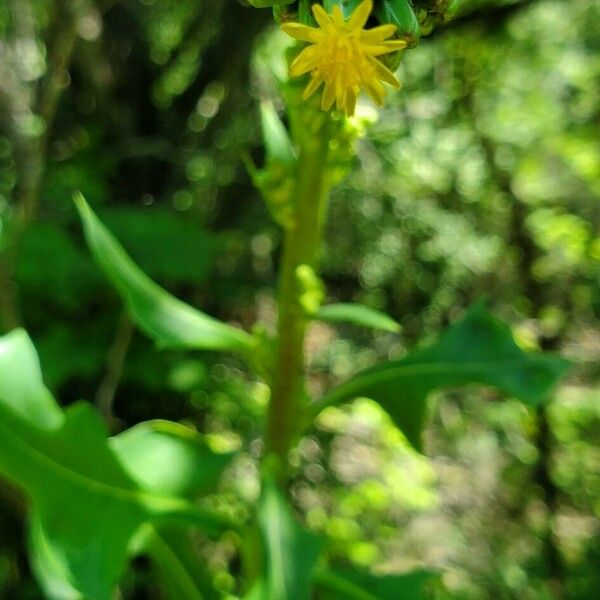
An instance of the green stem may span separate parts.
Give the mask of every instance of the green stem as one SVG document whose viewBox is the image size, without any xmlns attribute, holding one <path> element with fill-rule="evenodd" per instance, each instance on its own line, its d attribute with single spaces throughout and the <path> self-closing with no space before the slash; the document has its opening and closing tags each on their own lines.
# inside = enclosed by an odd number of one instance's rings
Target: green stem
<svg viewBox="0 0 600 600">
<path fill-rule="evenodd" d="M 286 471 L 288 452 L 298 429 L 306 401 L 304 382 L 305 361 L 304 346 L 307 323 L 307 318 L 300 301 L 303 290 L 297 276 L 298 266 L 306 265 L 317 271 L 324 219 L 329 195 L 330 183 L 326 166 L 329 150 L 329 115 L 321 113 L 311 127 L 300 122 L 294 133 L 300 142 L 295 200 L 295 217 L 291 226 L 286 229 L 280 274 L 279 293 L 278 346 L 271 389 L 271 399 L 265 435 L 265 456 L 276 455 L 281 479 Z"/>
</svg>

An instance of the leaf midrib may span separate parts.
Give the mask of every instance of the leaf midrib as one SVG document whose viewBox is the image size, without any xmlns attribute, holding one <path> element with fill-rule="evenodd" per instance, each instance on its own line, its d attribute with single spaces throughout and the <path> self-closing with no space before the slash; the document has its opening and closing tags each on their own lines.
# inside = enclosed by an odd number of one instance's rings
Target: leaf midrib
<svg viewBox="0 0 600 600">
<path fill-rule="evenodd" d="M 66 479 L 89 492 L 127 503 L 163 512 L 167 512 L 171 510 L 178 510 L 188 507 L 188 503 L 175 497 L 155 496 L 138 489 L 130 489 L 122 488 L 93 479 L 73 470 L 50 457 L 28 443 L 0 422 L 0 429 L 4 438 L 12 439 L 17 450 L 22 450 L 25 455 L 29 455 L 30 461 L 42 468 L 46 468 L 55 473 L 58 478 Z"/>
<path fill-rule="evenodd" d="M 330 393 L 325 395 L 317 404 L 321 407 L 329 405 L 341 398 L 352 396 L 354 390 L 359 390 L 367 385 L 375 385 L 391 379 L 413 375 L 428 374 L 440 374 L 459 371 L 465 373 L 469 372 L 480 373 L 494 370 L 501 366 L 508 366 L 523 362 L 523 357 L 513 359 L 495 360 L 491 362 L 469 363 L 428 363 L 401 365 L 381 369 L 381 371 L 359 374 L 341 385 Z"/>
</svg>

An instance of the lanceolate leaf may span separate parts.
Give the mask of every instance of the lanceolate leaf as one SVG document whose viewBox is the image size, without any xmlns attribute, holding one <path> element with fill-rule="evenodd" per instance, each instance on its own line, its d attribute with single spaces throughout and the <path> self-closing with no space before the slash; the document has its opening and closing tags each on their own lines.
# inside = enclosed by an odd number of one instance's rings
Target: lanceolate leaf
<svg viewBox="0 0 600 600">
<path fill-rule="evenodd" d="M 316 573 L 315 578 L 318 600 L 424 600 L 429 597 L 426 593 L 426 588 L 433 578 L 433 574 L 426 571 L 418 571 L 397 575 L 376 575 L 351 569 L 344 569 L 340 570 L 321 570 Z"/>
<path fill-rule="evenodd" d="M 224 519 L 200 509 L 173 492 L 178 489 L 174 482 L 184 479 L 182 475 L 171 477 L 171 489 L 162 490 L 154 483 L 139 482 L 124 469 L 119 458 L 109 445 L 103 423 L 97 413 L 86 403 L 78 403 L 63 412 L 43 385 L 34 348 L 24 332 L 17 331 L 0 339 L 1 368 L 0 373 L 0 474 L 23 488 L 32 501 L 30 543 L 35 571 L 45 573 L 40 579 L 48 598 L 77 599 L 76 592 L 88 600 L 106 600 L 111 597 L 111 589 L 123 572 L 128 556 L 128 547 L 135 534 L 144 523 L 175 522 L 198 526 L 209 532 L 220 532 L 228 526 Z M 155 463 L 156 478 L 179 465 Z M 14 407 L 27 403 L 27 416 Z M 53 415 L 50 425 L 41 427 L 46 415 Z M 9 401 L 4 397 L 6 393 L 13 393 Z M 189 468 L 190 460 L 181 463 Z"/>
<path fill-rule="evenodd" d="M 268 160 L 275 161 L 282 164 L 293 165 L 297 159 L 288 133 L 284 125 L 281 121 L 272 103 L 265 101 L 261 103 L 261 118 L 264 143 Z"/>
<path fill-rule="evenodd" d="M 524 352 L 515 343 L 508 327 L 488 313 L 482 304 L 478 303 L 469 310 L 463 319 L 450 328 L 434 345 L 414 352 L 400 360 L 383 363 L 360 373 L 330 392 L 315 405 L 315 414 L 327 406 L 337 404 L 358 397 L 368 397 L 378 402 L 389 414 L 411 443 L 418 448 L 426 410 L 426 400 L 431 391 L 442 388 L 461 386 L 474 383 L 492 386 L 530 405 L 538 405 L 568 367 L 568 361 L 554 355 Z"/>
<path fill-rule="evenodd" d="M 252 337 L 243 331 L 219 321 L 175 298 L 147 277 L 134 263 L 117 241 L 98 219 L 81 195 L 76 195 L 75 201 L 81 217 L 87 242 L 96 261 L 123 299 L 133 320 L 136 324 L 162 347 L 178 347 L 247 352 L 252 346 Z"/>
<path fill-rule="evenodd" d="M 400 325 L 389 316 L 381 312 L 364 305 L 340 303 L 321 306 L 314 316 L 314 319 L 329 322 L 344 322 L 362 326 L 374 329 L 396 333 L 400 331 Z"/>
<path fill-rule="evenodd" d="M 275 484 L 268 480 L 263 483 L 263 489 L 258 510 L 258 519 L 263 545 L 265 549 L 263 578 L 246 598 L 250 600 L 307 600 L 311 599 L 312 575 L 320 550 L 321 542 L 318 537 L 304 529 L 294 518 L 280 491 Z"/>
</svg>

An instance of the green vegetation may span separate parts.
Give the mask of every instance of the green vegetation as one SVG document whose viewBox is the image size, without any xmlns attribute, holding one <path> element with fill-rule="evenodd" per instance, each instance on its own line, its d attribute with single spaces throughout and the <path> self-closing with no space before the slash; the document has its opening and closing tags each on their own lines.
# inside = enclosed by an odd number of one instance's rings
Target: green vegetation
<svg viewBox="0 0 600 600">
<path fill-rule="evenodd" d="M 308 78 L 288 78 L 288 65 L 301 49 L 276 26 L 285 20 L 315 25 L 306 0 L 230 2 L 219 0 L 0 0 L 0 597 L 9 599 L 362 600 L 470 599 L 587 600 L 600 597 L 600 244 L 600 2 L 581 0 L 377 0 L 367 27 L 393 23 L 408 49 L 381 57 L 404 85 L 379 109 L 361 96 L 354 117 L 320 110 L 322 90 L 309 100 L 300 98 Z M 327 12 L 339 6 L 349 18 L 360 1 L 323 0 Z"/>
</svg>

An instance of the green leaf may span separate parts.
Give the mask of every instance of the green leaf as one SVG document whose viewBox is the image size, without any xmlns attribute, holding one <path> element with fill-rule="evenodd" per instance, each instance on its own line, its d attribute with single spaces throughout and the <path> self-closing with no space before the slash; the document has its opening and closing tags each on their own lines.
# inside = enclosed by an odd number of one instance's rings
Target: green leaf
<svg viewBox="0 0 600 600">
<path fill-rule="evenodd" d="M 529 405 L 538 405 L 569 366 L 569 362 L 555 355 L 523 352 L 515 343 L 509 328 L 489 314 L 482 303 L 477 303 L 467 313 L 463 319 L 454 325 L 433 346 L 413 352 L 401 360 L 383 363 L 362 372 L 328 393 L 316 404 L 314 414 L 326 407 L 359 397 L 367 397 L 377 401 L 416 448 L 420 448 L 420 437 L 425 417 L 427 397 L 433 390 L 476 383 L 495 387 Z"/>
<path fill-rule="evenodd" d="M 109 598 L 112 586 L 123 572 L 127 554 L 127 545 L 134 532 L 152 513 L 106 447 L 106 437 L 97 416 L 86 405 L 77 405 L 67 412 L 63 425 L 55 430 L 43 431 L 18 419 L 0 404 L 0 473 L 24 488 L 34 503 L 35 515 L 31 522 L 38 522 L 47 552 L 55 557 L 69 584 L 92 600 Z"/>
<path fill-rule="evenodd" d="M 126 472 L 144 489 L 194 499 L 198 496 L 213 492 L 224 469 L 231 463 L 234 453 L 218 453 L 210 449 L 204 437 L 189 428 L 173 422 L 158 420 L 140 424 L 110 439 L 110 445 L 118 457 Z M 184 523 L 177 526 L 172 524 L 157 526 L 145 524 L 139 536 L 136 536 L 136 554 L 146 554 L 150 556 L 160 575 L 160 580 L 168 591 L 170 600 L 184 600 L 217 599 L 210 580 L 191 541 L 189 528 Z"/>
<path fill-rule="evenodd" d="M 75 201 L 81 217 L 87 242 L 97 263 L 122 297 L 133 321 L 162 347 L 199 348 L 213 350 L 229 350 L 239 352 L 248 352 L 254 343 L 252 337 L 243 331 L 216 320 L 175 298 L 147 277 L 133 262 L 120 245 L 98 219 L 81 195 L 76 195 Z"/>
<path fill-rule="evenodd" d="M 444 19 L 449 20 L 457 14 L 457 13 L 462 7 L 464 0 L 449 0 L 444 13 Z"/>
<path fill-rule="evenodd" d="M 43 384 L 41 370 L 38 358 L 32 343 L 24 330 L 15 330 L 0 339 L 0 401 L 16 414 L 31 421 L 38 427 L 45 429 L 51 429 L 61 425 L 63 418 L 62 411 L 50 393 Z"/>
<path fill-rule="evenodd" d="M 28 549 L 32 570 L 45 593 L 46 597 L 52 600 L 84 600 L 83 595 L 73 587 L 69 581 L 70 577 L 68 568 L 63 560 L 52 549 L 48 541 L 38 513 L 33 511 L 29 518 L 28 529 Z"/>
<path fill-rule="evenodd" d="M 312 3 L 311 0 L 299 0 L 298 7 L 298 21 L 302 24 L 312 26 L 315 24 L 311 11 L 310 7 Z"/>
<path fill-rule="evenodd" d="M 410 0 L 383 0 L 381 7 L 378 12 L 380 20 L 385 23 L 390 23 L 396 25 L 400 34 L 404 34 L 418 39 L 421 33 L 420 29 L 420 25 L 411 3 Z"/>
<path fill-rule="evenodd" d="M 119 458 L 122 465 L 131 478 L 146 490 L 194 499 L 196 496 L 213 492 L 221 475 L 231 461 L 234 453 L 217 453 L 211 450 L 204 438 L 189 428 L 173 422 L 159 420 L 142 423 L 110 439 L 110 445 Z"/>
<path fill-rule="evenodd" d="M 43 384 L 34 348 L 24 332 L 16 331 L 0 339 L 0 474 L 24 489 L 32 502 L 30 545 L 33 555 L 32 562 L 37 573 L 44 572 L 40 580 L 49 598 L 72 598 L 74 589 L 89 600 L 108 600 L 114 585 L 124 570 L 128 556 L 128 546 L 142 524 L 170 522 L 198 526 L 211 533 L 220 533 L 229 525 L 224 519 L 193 505 L 185 499 L 173 495 L 169 489 L 159 491 L 156 484 L 144 488 L 123 468 L 120 459 L 109 445 L 104 426 L 98 414 L 86 403 L 78 403 L 62 412 Z M 156 479 L 179 466 L 156 462 Z M 171 482 L 183 479 L 181 474 L 170 479 L 171 490 L 175 487 Z M 179 434 L 176 444 L 180 453 L 183 436 Z M 190 461 L 182 461 L 183 468 L 189 468 Z"/>
<path fill-rule="evenodd" d="M 258 510 L 258 522 L 265 550 L 263 578 L 251 592 L 247 599 L 292 600 L 309 600 L 311 596 L 311 583 L 312 573 L 319 555 L 321 544 L 320 538 L 305 530 L 294 518 L 280 491 L 273 482 L 265 480 Z"/>
<path fill-rule="evenodd" d="M 371 328 L 395 333 L 399 332 L 401 328 L 399 324 L 387 315 L 381 312 L 366 306 L 358 304 L 351 304 L 341 303 L 321 306 L 314 316 L 313 319 L 329 322 L 345 322 Z"/>
<path fill-rule="evenodd" d="M 263 581 L 258 581 L 252 588 L 249 593 L 244 596 L 243 600 L 264 600 L 267 596 L 265 590 L 265 585 Z"/>
<path fill-rule="evenodd" d="M 272 103 L 264 101 L 261 105 L 261 114 L 263 137 L 266 154 L 266 164 L 265 168 L 258 170 L 253 164 L 250 158 L 246 157 L 247 167 L 255 186 L 261 193 L 274 220 L 286 228 L 293 222 L 292 200 L 294 191 L 294 174 L 296 166 L 296 155 L 287 130 L 281 121 Z"/>
<path fill-rule="evenodd" d="M 216 600 L 220 597 L 216 592 L 212 584 L 210 575 L 202 562 L 202 558 L 195 549 L 188 530 L 178 527 L 162 527 L 158 529 L 147 523 L 136 540 L 135 554 L 146 554 L 151 558 L 158 571 L 160 581 L 168 593 L 169 600 Z"/>
<path fill-rule="evenodd" d="M 264 144 L 268 160 L 287 165 L 293 165 L 296 161 L 296 155 L 287 130 L 281 121 L 272 103 L 264 100 L 261 104 L 261 118 Z"/>
<path fill-rule="evenodd" d="M 315 580 L 317 590 L 324 593 L 317 598 L 325 600 L 423 600 L 428 597 L 426 593 L 426 587 L 435 575 L 426 571 L 419 571 L 397 575 L 383 575 L 379 576 L 350 569 L 343 570 L 321 570 L 316 573 Z"/>
</svg>

